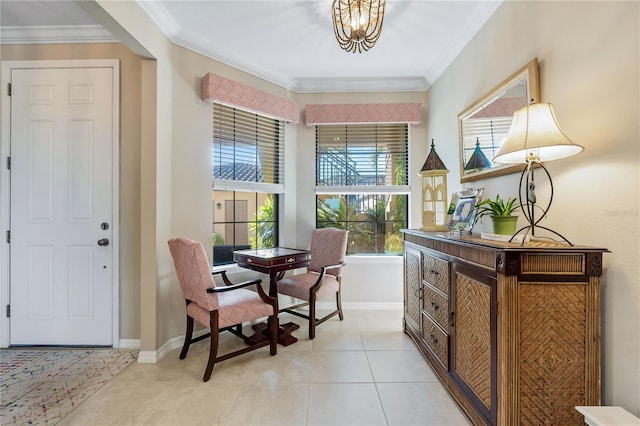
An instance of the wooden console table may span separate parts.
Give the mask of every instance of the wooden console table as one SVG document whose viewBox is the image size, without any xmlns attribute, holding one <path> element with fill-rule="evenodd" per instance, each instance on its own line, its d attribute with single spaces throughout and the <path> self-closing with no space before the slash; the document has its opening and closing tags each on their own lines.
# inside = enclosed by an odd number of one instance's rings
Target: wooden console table
<svg viewBox="0 0 640 426">
<path fill-rule="evenodd" d="M 244 250 L 239 250 L 233 251 L 233 259 L 241 267 L 249 269 L 266 274 L 270 275 L 269 288 L 269 296 L 277 298 L 277 285 L 278 275 L 283 273 L 287 270 L 302 268 L 308 266 L 310 262 L 311 251 L 277 247 L 272 249 Z M 299 328 L 298 324 L 291 322 L 285 324 L 279 325 L 279 331 L 278 342 L 286 347 L 298 340 L 290 333 Z M 251 338 L 259 338 L 267 328 L 267 324 L 258 324 L 253 327 L 257 334 Z"/>
<path fill-rule="evenodd" d="M 583 421 L 575 406 L 599 405 L 601 381 L 600 312 L 600 277 L 602 273 L 602 255 L 607 249 L 540 242 L 525 243 L 505 243 L 443 233 L 431 233 L 403 229 L 404 249 L 404 327 L 446 387 L 475 424 L 506 425 L 577 425 Z"/>
</svg>

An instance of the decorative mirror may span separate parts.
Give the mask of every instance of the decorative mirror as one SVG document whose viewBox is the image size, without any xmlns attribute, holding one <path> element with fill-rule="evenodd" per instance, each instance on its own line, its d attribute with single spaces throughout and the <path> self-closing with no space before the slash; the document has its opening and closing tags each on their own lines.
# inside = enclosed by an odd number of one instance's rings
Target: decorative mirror
<svg viewBox="0 0 640 426">
<path fill-rule="evenodd" d="M 514 111 L 533 102 L 540 102 L 539 87 L 538 62 L 535 58 L 527 64 L 460 113 L 458 117 L 459 125 L 459 133 L 461 172 L 461 182 L 467 182 L 489 177 L 507 174 L 522 170 L 522 165 L 503 165 L 494 163 L 493 159 L 509 130 Z"/>
</svg>

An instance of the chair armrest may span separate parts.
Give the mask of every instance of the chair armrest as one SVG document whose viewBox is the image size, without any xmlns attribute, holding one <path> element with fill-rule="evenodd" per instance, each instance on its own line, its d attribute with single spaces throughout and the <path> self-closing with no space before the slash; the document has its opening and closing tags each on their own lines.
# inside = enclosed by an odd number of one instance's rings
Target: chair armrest
<svg viewBox="0 0 640 426">
<path fill-rule="evenodd" d="M 231 281 L 228 278 L 226 274 L 226 270 L 218 270 L 220 271 L 216 271 L 212 272 L 212 276 L 219 275 L 221 275 L 223 281 L 226 286 L 230 286 L 233 285 Z"/>
<path fill-rule="evenodd" d="M 327 270 L 329 270 L 339 268 L 345 266 L 345 262 L 343 261 L 337 264 L 322 266 L 321 268 L 321 272 L 317 280 L 310 289 L 310 290 L 315 291 L 319 288 L 325 275 L 326 275 Z"/>
<path fill-rule="evenodd" d="M 210 288 L 206 289 L 207 293 L 218 293 L 236 290 L 242 288 L 247 287 L 253 285 L 257 285 L 260 289 L 262 287 L 258 284 L 261 284 L 262 280 L 260 279 L 254 279 L 256 280 L 246 281 L 241 283 L 228 285 L 225 287 L 218 287 Z"/>
<path fill-rule="evenodd" d="M 322 273 L 323 273 L 327 270 L 339 268 L 345 266 L 345 262 L 343 261 L 339 263 L 334 265 L 330 265 L 322 266 L 321 269 Z"/>
<path fill-rule="evenodd" d="M 253 285 L 256 285 L 257 293 L 262 301 L 273 306 L 275 314 L 278 312 L 277 297 L 271 297 L 267 295 L 261 285 L 262 279 L 257 279 L 253 280 L 247 281 L 241 283 L 228 285 L 225 287 L 217 287 L 205 289 L 207 293 L 220 293 L 239 289 Z"/>
</svg>

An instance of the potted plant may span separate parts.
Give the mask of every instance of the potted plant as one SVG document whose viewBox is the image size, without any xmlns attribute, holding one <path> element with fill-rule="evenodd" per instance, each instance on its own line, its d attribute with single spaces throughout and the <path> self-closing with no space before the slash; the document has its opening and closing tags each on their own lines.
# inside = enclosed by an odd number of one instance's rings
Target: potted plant
<svg viewBox="0 0 640 426">
<path fill-rule="evenodd" d="M 516 198 L 508 198 L 504 201 L 498 194 L 494 200 L 489 198 L 478 202 L 478 209 L 476 218 L 480 219 L 484 216 L 491 216 L 493 228 L 493 233 L 504 235 L 513 235 L 516 230 L 518 217 L 512 214 L 521 206 L 516 203 Z"/>
</svg>

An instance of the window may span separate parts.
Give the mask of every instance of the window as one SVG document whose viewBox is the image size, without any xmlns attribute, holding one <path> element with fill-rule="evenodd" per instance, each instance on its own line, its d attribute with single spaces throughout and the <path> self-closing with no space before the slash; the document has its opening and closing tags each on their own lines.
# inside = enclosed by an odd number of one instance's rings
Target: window
<svg viewBox="0 0 640 426">
<path fill-rule="evenodd" d="M 233 249 L 268 248 L 278 245 L 278 194 L 283 193 L 284 125 L 282 121 L 266 117 L 217 103 L 213 103 L 213 146 L 212 151 L 213 173 L 213 265 L 233 263 L 232 254 Z"/>
<path fill-rule="evenodd" d="M 316 125 L 316 228 L 333 227 L 349 230 L 348 254 L 402 254 L 402 240 L 400 230 L 407 227 L 408 196 L 408 124 L 359 124 L 355 125 Z"/>
</svg>

